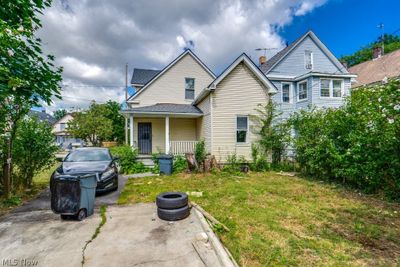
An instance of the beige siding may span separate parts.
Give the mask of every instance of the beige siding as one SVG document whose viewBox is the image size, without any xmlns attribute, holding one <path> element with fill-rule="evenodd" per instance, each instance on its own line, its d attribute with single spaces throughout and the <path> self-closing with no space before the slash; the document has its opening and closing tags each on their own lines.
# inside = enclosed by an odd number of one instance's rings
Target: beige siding
<svg viewBox="0 0 400 267">
<path fill-rule="evenodd" d="M 134 118 L 134 142 L 136 147 L 138 144 L 138 122 L 150 122 L 152 125 L 152 153 L 165 152 L 165 118 Z M 193 141 L 197 140 L 196 131 L 196 119 L 170 118 L 170 141 Z"/>
<path fill-rule="evenodd" d="M 239 115 L 245 115 L 258 114 L 255 110 L 259 104 L 265 105 L 269 101 L 269 97 L 265 88 L 251 71 L 242 62 L 220 83 L 212 94 L 212 125 L 213 129 L 212 136 L 212 152 L 220 162 L 225 162 L 228 155 L 235 153 L 239 156 L 242 155 L 249 160 L 251 157 L 251 143 L 257 140 L 257 136 L 250 130 L 252 122 L 249 118 L 249 125 L 249 129 L 246 144 L 236 144 L 236 117 Z"/>
<path fill-rule="evenodd" d="M 133 100 L 135 102 L 139 101 L 139 104 L 131 104 L 132 107 L 136 107 L 152 105 L 158 103 L 191 104 L 193 100 L 185 100 L 185 78 L 195 78 L 195 97 L 207 86 L 213 81 L 213 78 L 189 53 L 182 58 L 173 66 L 156 80 Z"/>
<path fill-rule="evenodd" d="M 53 129 L 52 131 L 53 133 L 62 131 L 61 128 L 61 124 L 64 123 L 66 124 L 66 129 L 68 125 L 67 124 L 74 119 L 73 118 L 70 114 L 68 114 L 66 115 L 58 121 L 53 125 Z"/>
<path fill-rule="evenodd" d="M 206 147 L 206 151 L 211 153 L 211 134 L 212 136 L 211 129 L 211 121 L 210 96 L 208 96 L 200 102 L 197 106 L 203 113 L 203 117 L 197 119 L 197 134 L 198 140 L 200 140 L 204 139 Z"/>
</svg>

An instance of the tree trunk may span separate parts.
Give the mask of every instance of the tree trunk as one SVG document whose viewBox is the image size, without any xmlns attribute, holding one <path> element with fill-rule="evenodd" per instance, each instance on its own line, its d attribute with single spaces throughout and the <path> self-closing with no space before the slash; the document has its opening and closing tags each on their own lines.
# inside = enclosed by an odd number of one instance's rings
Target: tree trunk
<svg viewBox="0 0 400 267">
<path fill-rule="evenodd" d="M 4 191 L 4 195 L 5 199 L 8 199 L 10 197 L 11 185 L 11 171 L 12 165 L 11 167 L 12 161 L 11 157 L 12 157 L 11 153 L 12 149 L 12 138 L 10 137 L 7 141 L 7 148 L 6 155 L 4 155 L 3 162 L 3 179 Z"/>
<path fill-rule="evenodd" d="M 194 171 L 198 169 L 198 165 L 197 161 L 196 161 L 193 153 L 186 153 L 185 155 L 188 166 L 189 171 L 193 172 Z"/>
</svg>

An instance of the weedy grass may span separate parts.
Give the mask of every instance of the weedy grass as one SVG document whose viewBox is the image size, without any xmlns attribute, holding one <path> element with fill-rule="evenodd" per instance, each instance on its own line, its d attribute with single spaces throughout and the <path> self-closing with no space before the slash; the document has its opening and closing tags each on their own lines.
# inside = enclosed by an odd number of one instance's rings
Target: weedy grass
<svg viewBox="0 0 400 267">
<path fill-rule="evenodd" d="M 153 202 L 157 194 L 164 191 L 203 192 L 201 197 L 190 197 L 220 221 L 230 228 L 229 232 L 217 231 L 218 235 L 237 261 L 243 266 L 281 266 L 285 265 L 302 266 L 398 266 L 400 262 L 400 205 L 383 201 L 373 197 L 362 195 L 331 184 L 295 177 L 281 176 L 274 172 L 252 173 L 245 175 L 230 175 L 222 172 L 211 174 L 176 174 L 171 176 L 130 179 L 119 198 L 119 204 L 125 204 L 143 202 Z"/>
</svg>

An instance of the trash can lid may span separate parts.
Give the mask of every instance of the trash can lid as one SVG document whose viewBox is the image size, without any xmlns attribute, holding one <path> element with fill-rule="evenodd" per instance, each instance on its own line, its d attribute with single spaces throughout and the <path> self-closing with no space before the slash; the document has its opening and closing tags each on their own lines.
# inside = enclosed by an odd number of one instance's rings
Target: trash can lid
<svg viewBox="0 0 400 267">
<path fill-rule="evenodd" d="M 159 159 L 172 159 L 173 157 L 173 155 L 165 154 L 161 154 L 156 157 Z"/>
</svg>

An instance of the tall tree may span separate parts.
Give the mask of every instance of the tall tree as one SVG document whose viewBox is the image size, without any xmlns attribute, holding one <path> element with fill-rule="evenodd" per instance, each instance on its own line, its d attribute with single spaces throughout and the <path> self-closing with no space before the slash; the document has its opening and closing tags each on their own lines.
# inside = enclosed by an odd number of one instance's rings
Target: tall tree
<svg viewBox="0 0 400 267">
<path fill-rule="evenodd" d="M 41 48 L 41 40 L 35 37 L 35 33 L 41 26 L 38 16 L 45 8 L 51 5 L 51 0 L 22 0 L 18 1 L 10 0 L 2 0 L 0 9 L 0 112 L 2 120 L 0 123 L 0 132 L 2 148 L 1 154 L 3 165 L 3 191 L 6 198 L 9 197 L 12 181 L 12 149 L 19 120 L 25 116 L 32 106 L 38 106 L 43 102 L 50 104 L 52 96 L 60 98 L 60 94 L 61 68 L 57 68 L 53 65 L 54 57 L 49 55 L 43 56 Z"/>
<path fill-rule="evenodd" d="M 54 117 L 57 121 L 58 120 L 64 117 L 67 113 L 68 112 L 64 109 L 58 109 L 60 110 L 56 110 L 54 113 Z"/>
<path fill-rule="evenodd" d="M 107 110 L 108 110 L 106 117 L 112 121 L 112 131 L 111 140 L 118 141 L 116 142 L 121 143 L 124 141 L 125 135 L 124 129 L 125 127 L 125 121 L 123 116 L 121 115 L 120 110 L 120 104 L 114 101 L 109 100 L 105 105 Z"/>
<path fill-rule="evenodd" d="M 380 36 L 373 42 L 361 48 L 352 54 L 350 55 L 340 57 L 340 61 L 345 62 L 346 62 L 349 67 L 372 59 L 373 55 L 373 48 L 381 45 L 382 43 L 382 37 Z M 384 49 L 384 53 L 389 53 L 395 50 L 400 49 L 400 37 L 396 35 L 389 34 L 385 34 L 383 37 L 385 47 Z"/>
<path fill-rule="evenodd" d="M 112 120 L 107 117 L 108 111 L 105 105 L 99 104 L 92 102 L 88 111 L 75 113 L 73 115 L 74 119 L 68 123 L 68 131 L 72 136 L 83 139 L 89 142 L 94 146 L 100 146 L 103 141 L 109 139 L 112 135 Z"/>
</svg>

